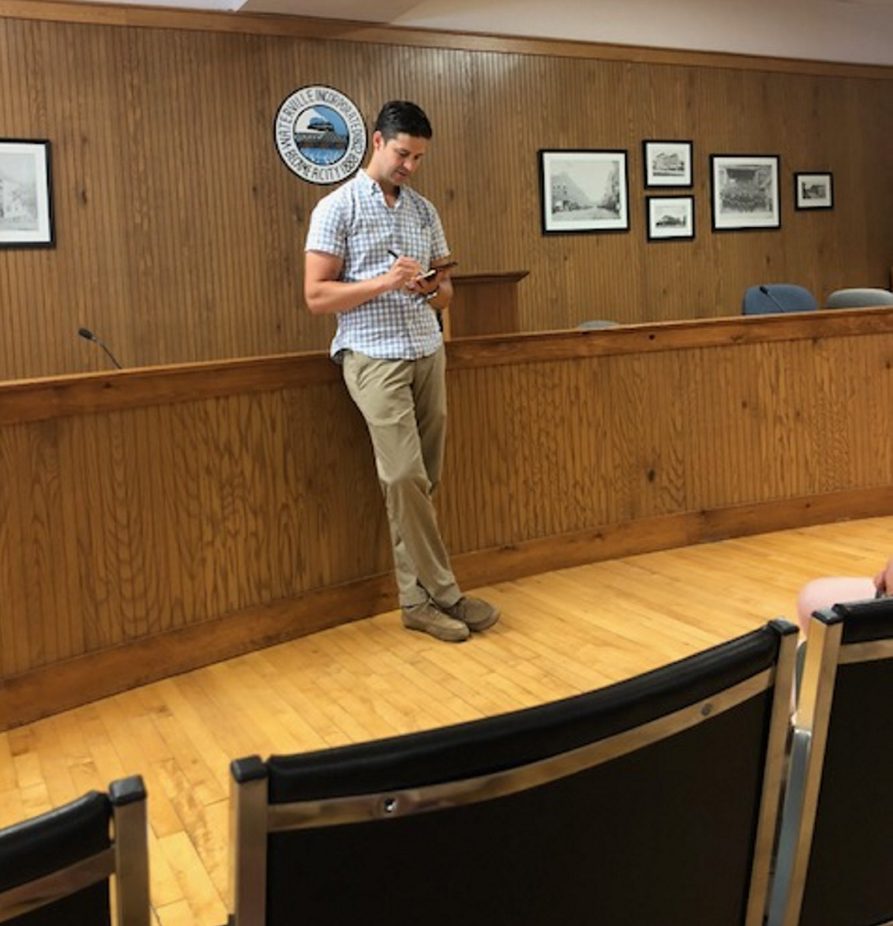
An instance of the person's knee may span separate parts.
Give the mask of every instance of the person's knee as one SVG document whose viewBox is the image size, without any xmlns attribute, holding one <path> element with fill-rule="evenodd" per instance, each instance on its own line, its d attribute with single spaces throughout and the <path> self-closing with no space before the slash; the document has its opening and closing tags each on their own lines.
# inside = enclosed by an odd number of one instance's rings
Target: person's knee
<svg viewBox="0 0 893 926">
<path fill-rule="evenodd" d="M 379 480 L 386 495 L 399 497 L 408 493 L 421 491 L 430 494 L 430 483 L 422 465 L 416 460 L 407 459 L 389 466 L 385 472 L 379 472 Z"/>
<path fill-rule="evenodd" d="M 874 587 L 871 579 L 860 577 L 823 577 L 808 582 L 800 590 L 797 601 L 797 616 L 801 627 L 805 633 L 813 612 L 827 609 L 838 603 L 862 600 L 873 597 Z"/>
<path fill-rule="evenodd" d="M 388 494 L 426 486 L 428 479 L 415 417 L 411 409 L 406 409 L 393 419 L 376 423 L 370 430 L 374 445 L 377 475 L 383 491 Z"/>
</svg>

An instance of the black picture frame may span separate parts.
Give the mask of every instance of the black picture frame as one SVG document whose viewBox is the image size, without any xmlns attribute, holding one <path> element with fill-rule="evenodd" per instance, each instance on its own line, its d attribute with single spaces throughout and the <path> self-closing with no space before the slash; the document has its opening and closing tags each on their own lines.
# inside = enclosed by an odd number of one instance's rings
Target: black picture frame
<svg viewBox="0 0 893 926">
<path fill-rule="evenodd" d="M 645 203 L 647 241 L 652 242 L 677 241 L 692 241 L 695 237 L 695 204 L 693 195 L 669 195 L 665 196 L 646 196 Z"/>
<path fill-rule="evenodd" d="M 689 140 L 671 140 L 647 139 L 642 141 L 644 189 L 672 188 L 683 189 L 693 188 L 693 142 Z"/>
<path fill-rule="evenodd" d="M 714 232 L 752 230 L 757 231 L 776 230 L 781 227 L 780 190 L 780 156 L 760 154 L 710 154 L 712 228 Z"/>
<path fill-rule="evenodd" d="M 796 210 L 831 210 L 834 206 L 833 181 L 833 174 L 829 171 L 794 172 L 794 205 Z"/>
<path fill-rule="evenodd" d="M 630 228 L 628 176 L 628 151 L 624 149 L 541 149 L 538 154 L 539 162 L 541 213 L 541 229 L 543 234 L 570 234 L 628 232 Z"/>
<path fill-rule="evenodd" d="M 52 195 L 51 146 L 48 140 L 0 138 L 0 248 L 51 248 L 55 246 Z"/>
</svg>

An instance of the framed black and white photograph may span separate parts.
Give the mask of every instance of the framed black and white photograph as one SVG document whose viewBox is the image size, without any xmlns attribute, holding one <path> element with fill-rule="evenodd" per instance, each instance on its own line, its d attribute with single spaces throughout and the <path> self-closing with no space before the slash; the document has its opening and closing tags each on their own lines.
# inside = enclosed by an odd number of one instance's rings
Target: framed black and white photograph
<svg viewBox="0 0 893 926">
<path fill-rule="evenodd" d="M 646 196 L 646 224 L 648 241 L 671 240 L 692 240 L 695 234 L 694 196 Z"/>
<path fill-rule="evenodd" d="M 544 234 L 608 232 L 629 231 L 627 150 L 541 150 L 539 154 L 542 210 L 542 229 Z"/>
<path fill-rule="evenodd" d="M 645 188 L 667 187 L 688 188 L 693 187 L 693 169 L 692 165 L 693 145 L 690 140 L 644 140 L 643 145 L 643 155 Z"/>
<path fill-rule="evenodd" d="M 0 139 L 0 248 L 52 247 L 54 242 L 50 164 L 50 145 L 48 141 Z"/>
<path fill-rule="evenodd" d="M 795 190 L 795 208 L 799 210 L 816 209 L 833 209 L 833 178 L 831 172 L 799 172 L 794 174 Z"/>
<path fill-rule="evenodd" d="M 780 228 L 779 171 L 780 158 L 776 155 L 711 155 L 712 222 L 714 231 L 775 229 Z"/>
</svg>

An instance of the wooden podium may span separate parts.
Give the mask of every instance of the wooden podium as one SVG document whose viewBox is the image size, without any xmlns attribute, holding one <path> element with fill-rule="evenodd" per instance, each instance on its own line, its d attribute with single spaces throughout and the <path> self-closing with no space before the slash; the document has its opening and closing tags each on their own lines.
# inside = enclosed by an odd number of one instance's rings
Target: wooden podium
<svg viewBox="0 0 893 926">
<path fill-rule="evenodd" d="M 451 277 L 454 289 L 453 300 L 448 310 L 442 315 L 445 339 L 471 336 L 516 333 L 520 330 L 518 314 L 517 285 L 530 271 L 520 271 L 467 275 L 455 274 Z"/>
</svg>

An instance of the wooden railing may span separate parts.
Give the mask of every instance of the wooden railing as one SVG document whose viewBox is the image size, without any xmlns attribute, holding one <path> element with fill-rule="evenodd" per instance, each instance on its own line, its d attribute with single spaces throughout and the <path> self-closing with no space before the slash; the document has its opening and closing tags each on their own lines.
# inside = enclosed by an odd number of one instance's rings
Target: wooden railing
<svg viewBox="0 0 893 926">
<path fill-rule="evenodd" d="M 364 426 L 344 390 L 337 369 L 324 355 L 311 354 L 0 384 L 0 729 L 113 691 L 395 606 L 384 513 Z M 459 340 L 448 344 L 450 425 L 445 481 L 437 496 L 442 526 L 461 583 L 471 587 L 596 559 L 826 520 L 893 513 L 893 311 L 858 310 Z"/>
</svg>

